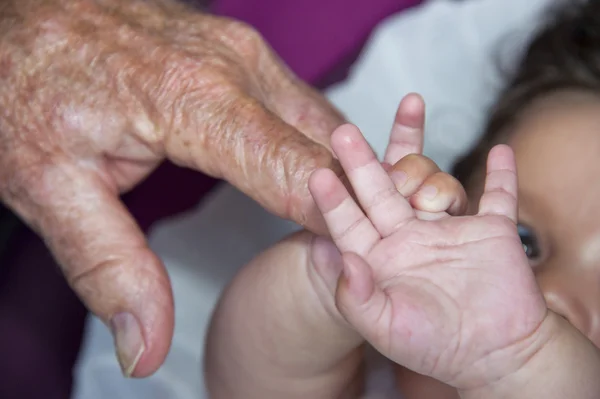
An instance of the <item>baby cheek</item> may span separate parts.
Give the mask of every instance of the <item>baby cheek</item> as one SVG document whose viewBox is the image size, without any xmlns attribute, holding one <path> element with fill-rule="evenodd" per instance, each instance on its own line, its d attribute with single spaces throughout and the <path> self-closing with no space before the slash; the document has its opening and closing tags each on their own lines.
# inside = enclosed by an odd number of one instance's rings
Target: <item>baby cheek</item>
<svg viewBox="0 0 600 399">
<path fill-rule="evenodd" d="M 589 268 L 595 268 L 600 274 L 600 234 L 594 234 L 593 236 L 583 242 L 579 251 L 580 262 L 585 265 Z"/>
<path fill-rule="evenodd" d="M 535 266 L 534 270 L 538 284 L 542 292 L 548 308 L 568 321 L 598 347 L 600 347 L 600 270 L 582 268 L 574 258 L 568 259 L 553 257 Z"/>
</svg>

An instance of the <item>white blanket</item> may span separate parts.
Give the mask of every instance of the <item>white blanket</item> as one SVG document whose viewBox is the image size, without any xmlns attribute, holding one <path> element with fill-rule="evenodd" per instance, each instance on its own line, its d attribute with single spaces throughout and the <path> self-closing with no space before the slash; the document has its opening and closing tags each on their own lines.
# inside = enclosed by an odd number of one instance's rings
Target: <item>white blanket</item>
<svg viewBox="0 0 600 399">
<path fill-rule="evenodd" d="M 384 152 L 390 127 L 399 99 L 408 92 L 417 91 L 424 95 L 428 107 L 425 152 L 447 170 L 457 155 L 465 151 L 477 136 L 485 117 L 485 110 L 491 103 L 502 81 L 497 72 L 497 59 L 510 60 L 520 49 L 535 25 L 540 8 L 553 0 L 430 0 L 425 5 L 391 18 L 379 27 L 347 81 L 329 91 L 329 98 L 355 123 L 361 128 L 378 153 Z M 79 399 L 206 399 L 202 378 L 203 340 L 211 312 L 222 288 L 240 267 L 260 251 L 298 227 L 293 224 L 275 218 L 229 186 L 224 186 L 195 210 L 162 223 L 153 230 L 150 236 L 151 245 L 163 259 L 172 279 L 176 306 L 176 327 L 173 347 L 165 364 L 155 376 L 144 380 L 126 380 L 121 377 L 114 355 L 111 336 L 102 323 L 93 317 L 89 320 L 84 348 L 75 372 L 76 387 L 73 397 Z M 371 373 L 368 398 L 391 398 L 389 370 L 379 364 Z"/>
</svg>

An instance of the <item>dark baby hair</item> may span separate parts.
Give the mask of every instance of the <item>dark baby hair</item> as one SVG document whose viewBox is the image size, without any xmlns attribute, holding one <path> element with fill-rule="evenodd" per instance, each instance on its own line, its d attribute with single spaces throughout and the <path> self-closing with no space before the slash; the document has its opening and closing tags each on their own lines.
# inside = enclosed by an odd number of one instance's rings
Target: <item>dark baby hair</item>
<svg viewBox="0 0 600 399">
<path fill-rule="evenodd" d="M 482 170 L 489 150 L 495 145 L 506 141 L 507 132 L 518 120 L 523 111 L 536 100 L 557 91 L 568 90 L 582 90 L 600 94 L 600 0 L 562 0 L 551 10 L 547 23 L 540 27 L 525 50 L 494 106 L 491 110 L 491 114 L 484 129 L 484 134 L 474 148 L 454 165 L 453 175 L 469 190 L 472 185 L 475 171 Z"/>
</svg>

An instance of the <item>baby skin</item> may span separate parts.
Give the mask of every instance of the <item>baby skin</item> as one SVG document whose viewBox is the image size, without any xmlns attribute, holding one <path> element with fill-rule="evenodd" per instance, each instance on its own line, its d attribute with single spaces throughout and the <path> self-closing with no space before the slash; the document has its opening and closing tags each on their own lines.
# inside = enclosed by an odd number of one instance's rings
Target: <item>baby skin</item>
<svg viewBox="0 0 600 399">
<path fill-rule="evenodd" d="M 600 219 L 600 188 L 597 177 L 600 173 L 600 164 L 598 160 L 600 113 L 600 102 L 596 94 L 581 91 L 564 90 L 540 98 L 527 108 L 517 124 L 506 132 L 506 143 L 514 150 L 518 172 L 518 231 L 532 270 L 549 309 L 567 320 L 597 348 L 600 344 Z M 458 394 L 456 390 L 440 382 L 398 366 L 397 373 L 399 389 L 406 398 L 457 399 Z M 469 189 L 469 214 L 474 214 L 483 189 L 484 174 L 479 174 Z M 574 379 L 572 385 L 581 384 L 587 388 L 592 380 Z M 577 398 L 573 390 L 564 394 L 564 398 Z M 549 378 L 547 382 L 552 387 L 553 382 Z"/>
<path fill-rule="evenodd" d="M 419 96 L 412 95 L 402 100 L 382 165 L 357 128 L 346 124 L 333 133 L 330 145 L 340 161 L 353 191 L 352 195 L 332 170 L 316 170 L 308 185 L 331 235 L 327 239 L 303 232 L 292 235 L 257 257 L 239 273 L 225 292 L 214 315 L 207 343 L 206 380 L 212 398 L 359 398 L 363 393 L 364 345 L 371 345 L 398 366 L 399 386 L 408 399 L 423 397 L 430 399 L 463 398 L 597 398 L 600 391 L 600 354 L 595 346 L 564 313 L 550 307 L 533 271 L 518 230 L 518 195 L 515 156 L 510 146 L 499 145 L 490 150 L 483 182 L 476 207 L 471 200 L 469 216 L 463 216 L 467 207 L 466 193 L 454 178 L 438 170 L 434 163 L 422 156 L 424 106 Z"/>
</svg>

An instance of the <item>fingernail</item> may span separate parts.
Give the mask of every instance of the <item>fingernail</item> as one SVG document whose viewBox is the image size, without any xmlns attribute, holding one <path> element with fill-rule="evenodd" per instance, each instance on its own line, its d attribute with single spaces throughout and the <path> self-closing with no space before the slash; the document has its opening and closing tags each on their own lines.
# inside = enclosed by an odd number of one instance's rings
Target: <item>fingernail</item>
<svg viewBox="0 0 600 399">
<path fill-rule="evenodd" d="M 408 174 L 403 171 L 392 171 L 390 174 L 390 178 L 391 178 L 397 190 L 399 190 L 404 186 L 408 179 Z"/>
<path fill-rule="evenodd" d="M 119 313 L 112 318 L 111 323 L 111 329 L 114 339 L 117 357 L 123 373 L 125 377 L 130 377 L 134 371 L 145 350 L 145 345 L 141 329 L 136 317 L 129 313 Z"/>
<path fill-rule="evenodd" d="M 434 186 L 432 186 L 428 185 L 430 186 L 425 186 L 421 188 L 418 192 L 418 195 L 428 200 L 432 200 L 437 196 L 438 192 L 437 188 Z"/>
</svg>

